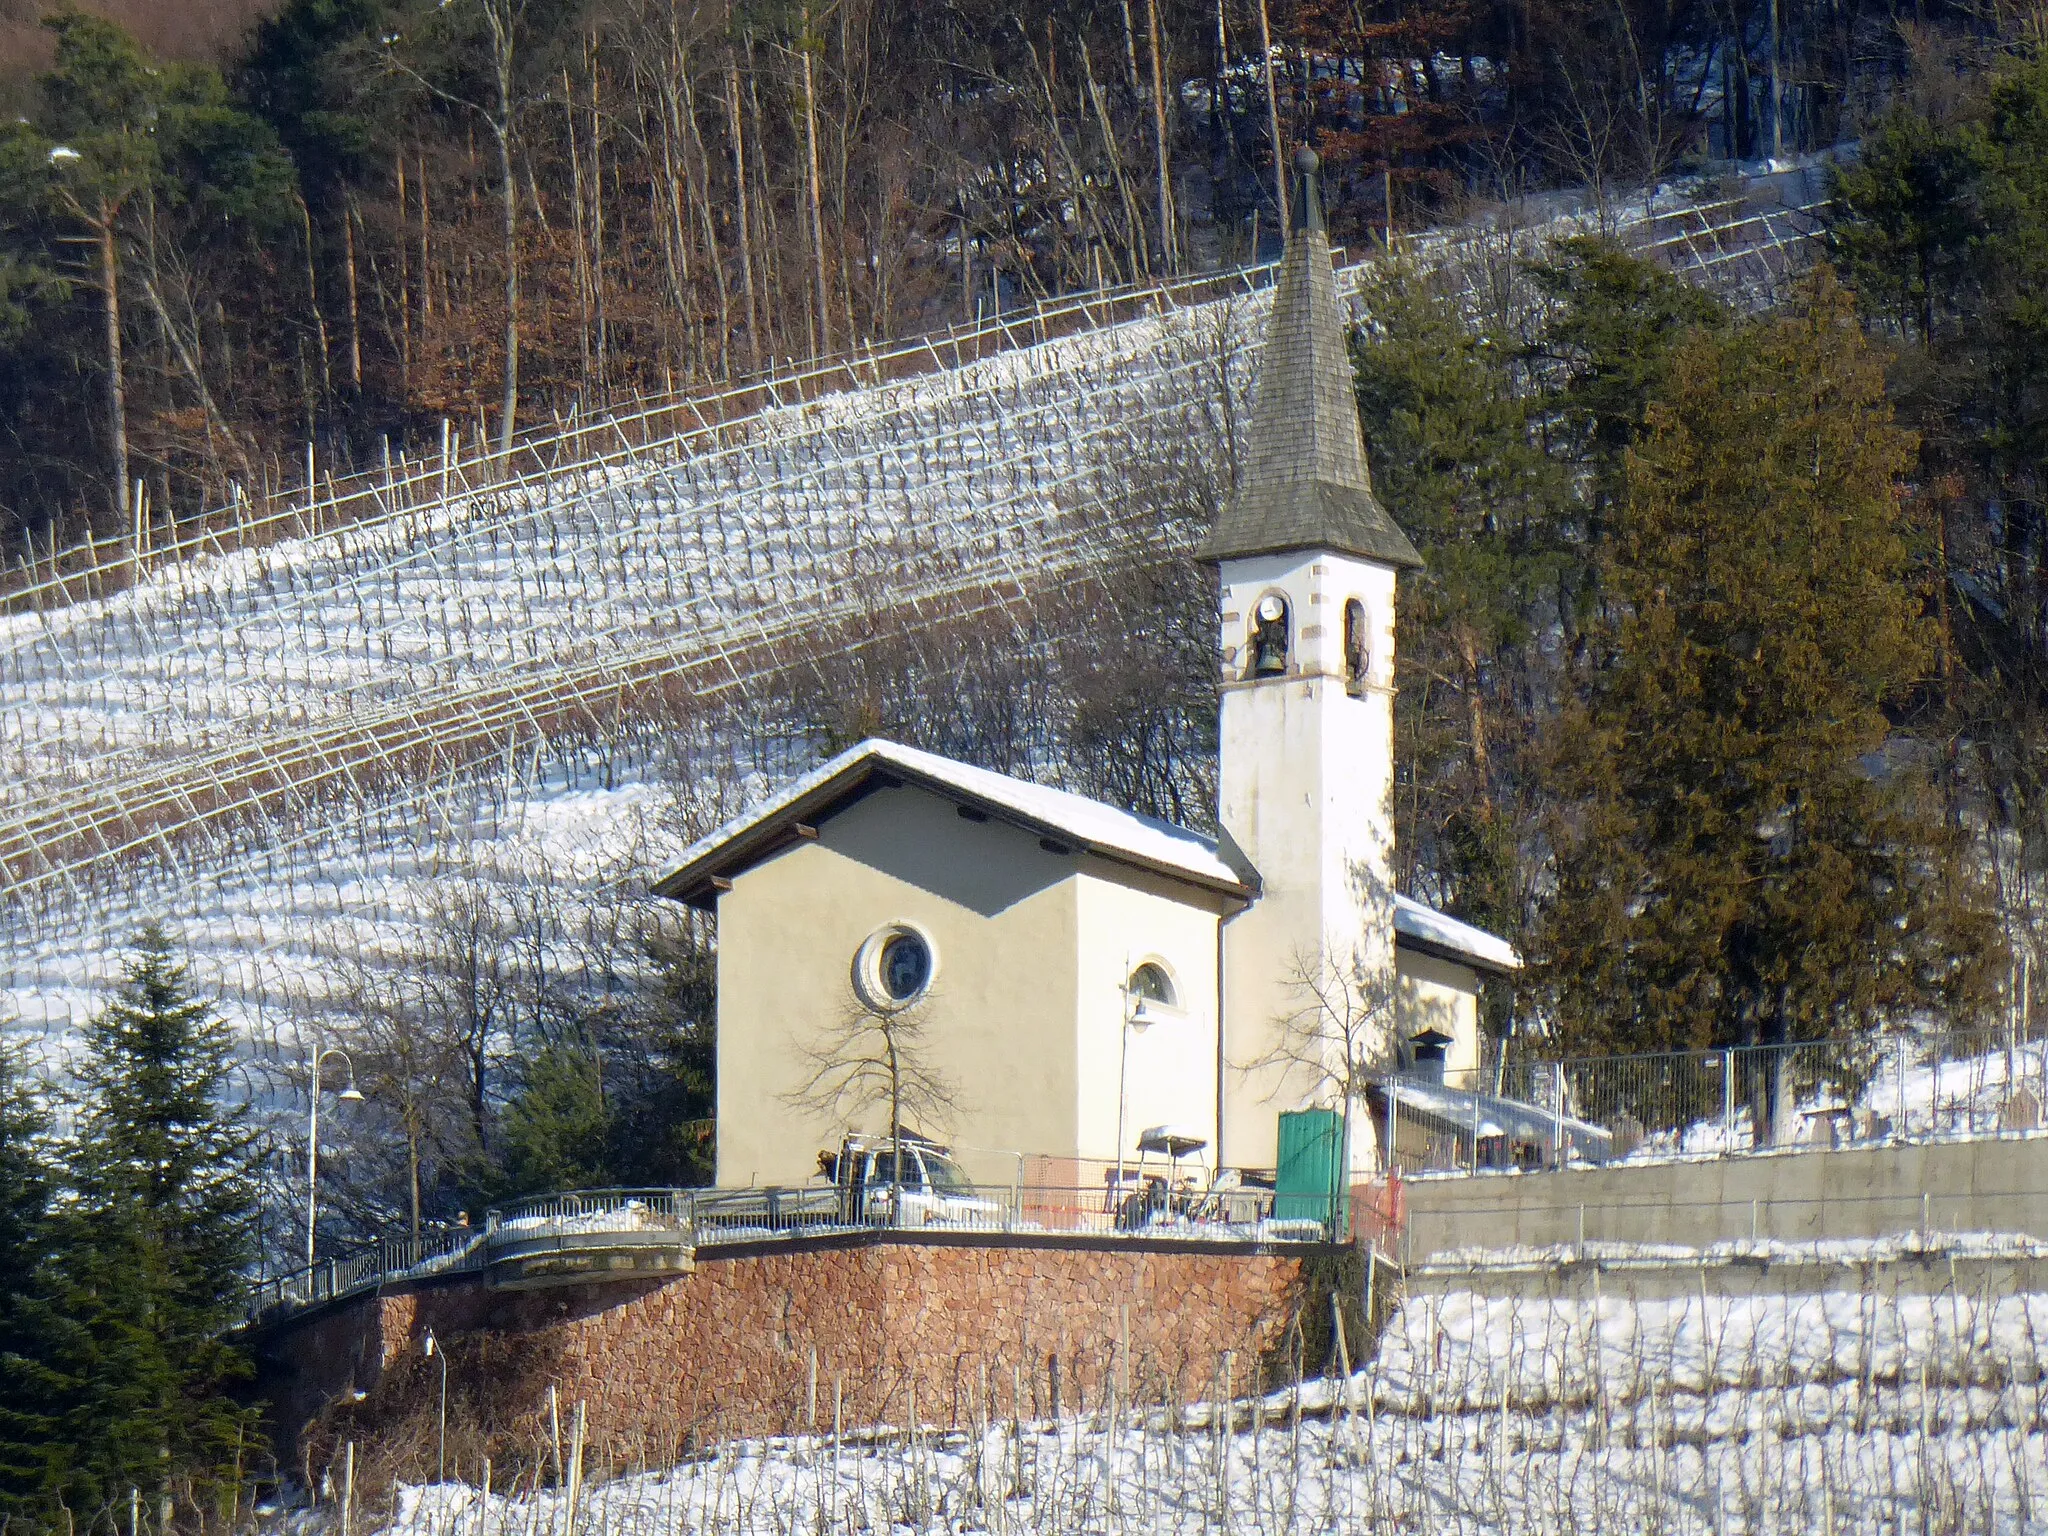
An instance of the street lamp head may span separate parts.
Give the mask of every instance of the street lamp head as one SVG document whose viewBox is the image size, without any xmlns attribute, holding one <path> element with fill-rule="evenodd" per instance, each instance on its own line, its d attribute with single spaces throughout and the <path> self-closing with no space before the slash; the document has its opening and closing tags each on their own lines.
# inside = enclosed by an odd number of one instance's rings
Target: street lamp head
<svg viewBox="0 0 2048 1536">
<path fill-rule="evenodd" d="M 342 1102 L 360 1102 L 364 1101 L 364 1095 L 351 1083 L 339 1093 L 338 1100 Z"/>
<path fill-rule="evenodd" d="M 424 1340 L 424 1355 L 429 1358 L 435 1357 L 437 1349 L 437 1342 L 434 1334 L 431 1330 L 426 1333 Z"/>
</svg>

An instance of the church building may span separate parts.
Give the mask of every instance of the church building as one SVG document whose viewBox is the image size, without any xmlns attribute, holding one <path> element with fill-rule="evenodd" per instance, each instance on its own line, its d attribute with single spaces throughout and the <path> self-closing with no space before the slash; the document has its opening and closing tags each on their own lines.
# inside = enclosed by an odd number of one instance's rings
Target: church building
<svg viewBox="0 0 2048 1536">
<path fill-rule="evenodd" d="M 905 1122 L 948 1143 L 974 1176 L 1009 1183 L 1019 1158 L 1132 1159 L 1143 1129 L 1170 1125 L 1216 1169 L 1272 1170 L 1281 1111 L 1333 1104 L 1366 1067 L 1394 1068 L 1410 1040 L 1434 1030 L 1452 1076 L 1477 1065 L 1479 987 L 1520 965 L 1507 942 L 1397 894 L 1393 887 L 1393 700 L 1398 576 L 1422 563 L 1371 488 L 1313 153 L 1303 149 L 1240 484 L 1202 551 L 1219 569 L 1220 839 L 880 739 L 853 747 L 695 846 L 656 892 L 717 913 L 718 1184 L 802 1184 L 843 1131 L 886 1132 L 887 1104 L 848 1124 L 804 1092 L 833 1041 L 868 1019 L 899 1015 L 946 1103 Z M 1380 1156 L 1361 1116 L 1353 1166 L 1369 1170 Z"/>
</svg>

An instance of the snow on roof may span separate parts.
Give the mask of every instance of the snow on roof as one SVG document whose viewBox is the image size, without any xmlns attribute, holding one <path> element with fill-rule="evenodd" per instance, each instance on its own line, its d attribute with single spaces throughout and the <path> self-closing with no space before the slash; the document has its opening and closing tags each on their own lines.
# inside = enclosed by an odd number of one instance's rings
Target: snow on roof
<svg viewBox="0 0 2048 1536">
<path fill-rule="evenodd" d="M 815 806 L 821 809 L 875 773 L 891 771 L 950 798 L 1020 823 L 1043 834 L 1063 835 L 1090 852 L 1237 894 L 1249 893 L 1246 879 L 1222 857 L 1214 840 L 1176 825 L 1123 810 L 1080 795 L 1001 774 L 890 741 L 870 738 L 843 752 L 686 850 L 676 871 L 654 887 L 657 894 L 688 899 L 727 866 L 744 864 L 764 851 L 765 838 Z"/>
<path fill-rule="evenodd" d="M 1506 972 L 1521 969 L 1522 959 L 1512 944 L 1482 929 L 1445 915 L 1409 897 L 1395 896 L 1395 916 L 1397 940 L 1406 940 L 1413 946 L 1487 971 Z"/>
<path fill-rule="evenodd" d="M 1185 878 L 1208 888 L 1248 895 L 1248 880 L 1222 857 L 1215 840 L 1168 822 L 1126 811 L 1081 795 L 1010 776 L 886 740 L 869 738 L 835 757 L 685 850 L 676 871 L 654 886 L 658 895 L 701 901 L 710 883 L 764 855 L 790 822 L 827 812 L 834 802 L 874 774 L 891 771 L 936 792 L 1048 834 L 1063 836 L 1097 855 Z M 1395 924 L 1398 941 L 1486 971 L 1505 972 L 1520 968 L 1521 958 L 1508 942 L 1408 898 L 1395 897 Z"/>
</svg>

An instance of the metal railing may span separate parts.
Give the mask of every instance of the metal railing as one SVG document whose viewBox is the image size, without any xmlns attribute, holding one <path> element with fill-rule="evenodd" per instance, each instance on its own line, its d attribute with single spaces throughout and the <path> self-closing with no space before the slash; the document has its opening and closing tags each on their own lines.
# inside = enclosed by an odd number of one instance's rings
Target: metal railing
<svg viewBox="0 0 2048 1536">
<path fill-rule="evenodd" d="M 253 1284 L 245 1296 L 245 1316 L 251 1324 L 378 1288 L 395 1278 L 470 1271 L 482 1268 L 480 1230 L 465 1227 L 405 1238 L 389 1239 Z"/>
<path fill-rule="evenodd" d="M 1404 1099 L 1395 1080 L 1397 1160 L 1405 1173 L 1448 1173 L 1559 1166 L 1582 1161 L 1643 1162 L 1680 1157 L 1748 1154 L 1800 1147 L 1837 1147 L 2020 1134 L 2041 1128 L 2048 1099 L 2048 1040 L 1996 1029 L 1890 1034 L 1712 1050 L 1556 1060 L 1527 1059 L 1493 1050 L 1478 1068 L 1447 1073 L 1441 1102 L 1419 1088 Z M 1594 1136 L 1573 1137 L 1574 1126 L 1600 1137 L 1598 1153 L 1586 1155 Z M 1520 1121 L 1502 1112 L 1503 1106 L 1533 1111 Z"/>
<path fill-rule="evenodd" d="M 250 1325 L 269 1323 L 316 1306 L 379 1290 L 390 1284 L 461 1274 L 486 1274 L 509 1261 L 611 1248 L 686 1248 L 694 1253 L 726 1246 L 875 1231 L 921 1234 L 1091 1235 L 1146 1242 L 1298 1244 L 1325 1242 L 1347 1222 L 1341 1196 L 1330 1210 L 1277 1211 L 1272 1190 L 1251 1187 L 1197 1192 L 1149 1182 L 1124 1186 L 962 1185 L 943 1191 L 909 1186 L 850 1192 L 828 1185 L 726 1189 L 618 1189 L 556 1193 L 488 1211 L 481 1225 L 451 1228 L 420 1237 L 380 1242 L 252 1285 L 244 1309 Z"/>
</svg>

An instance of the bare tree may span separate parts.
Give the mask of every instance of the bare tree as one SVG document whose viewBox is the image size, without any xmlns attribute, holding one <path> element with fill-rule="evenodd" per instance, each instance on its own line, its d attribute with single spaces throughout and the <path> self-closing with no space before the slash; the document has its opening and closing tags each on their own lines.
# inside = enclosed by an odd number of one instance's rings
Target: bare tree
<svg viewBox="0 0 2048 1536">
<path fill-rule="evenodd" d="M 783 1097 L 786 1104 L 841 1121 L 864 1109 L 887 1108 L 889 1136 L 903 1135 L 908 1115 L 923 1127 L 955 1116 L 961 1106 L 952 1082 L 931 1060 L 925 1033 L 932 1002 L 930 993 L 903 1008 L 881 1009 L 850 989 L 840 1016 L 804 1054 L 811 1071 L 801 1086 Z"/>
<path fill-rule="evenodd" d="M 535 897 L 524 912 L 516 911 L 496 887 L 476 874 L 433 882 L 422 890 L 419 905 L 426 914 L 415 964 L 425 1029 L 437 1037 L 460 1066 L 463 1096 L 476 1150 L 487 1151 L 490 1144 L 490 1097 L 495 1062 L 509 1049 L 522 1003 L 546 989 L 545 963 L 549 910 L 542 894 L 548 887 L 543 876 L 526 884 Z M 530 946 L 522 942 L 531 931 L 535 940 Z"/>
<path fill-rule="evenodd" d="M 1288 979 L 1297 1007 L 1276 1022 L 1269 1051 L 1249 1066 L 1277 1070 L 1282 1084 L 1299 1086 L 1306 1097 L 1334 1096 L 1341 1100 L 1347 1155 L 1352 1141 L 1354 1107 L 1393 1060 L 1398 987 L 1391 951 L 1379 963 L 1352 940 L 1331 934 L 1320 946 L 1299 948 L 1289 959 Z"/>
<path fill-rule="evenodd" d="M 120 221 L 131 200 L 146 188 L 149 172 L 147 158 L 134 146 L 140 137 L 121 124 L 113 133 L 98 135 L 85 151 L 63 144 L 49 149 L 53 194 L 59 206 L 88 233 L 67 242 L 92 248 L 91 277 L 85 282 L 99 291 L 105 359 L 112 501 L 124 532 L 131 514 L 130 458 L 121 302 Z"/>
<path fill-rule="evenodd" d="M 488 37 L 491 97 L 481 103 L 446 89 L 395 51 L 396 36 L 386 40 L 386 65 L 440 100 L 474 114 L 488 129 L 498 164 L 504 318 L 503 390 L 499 442 L 499 454 L 510 456 L 519 397 L 520 293 L 518 246 L 518 191 L 513 162 L 513 141 L 518 103 L 516 89 L 520 42 L 529 0 L 477 0 Z"/>
<path fill-rule="evenodd" d="M 342 959 L 330 1013 L 321 1022 L 328 1037 L 348 1052 L 358 1086 L 368 1103 L 354 1121 L 360 1133 L 355 1151 L 370 1152 L 395 1131 L 404 1157 L 402 1200 L 412 1238 L 421 1235 L 429 1170 L 451 1167 L 470 1153 L 462 1055 L 442 1032 L 427 1026 L 430 1013 L 417 972 L 361 953 Z"/>
</svg>

